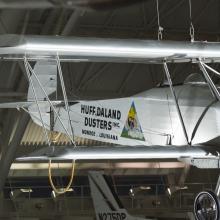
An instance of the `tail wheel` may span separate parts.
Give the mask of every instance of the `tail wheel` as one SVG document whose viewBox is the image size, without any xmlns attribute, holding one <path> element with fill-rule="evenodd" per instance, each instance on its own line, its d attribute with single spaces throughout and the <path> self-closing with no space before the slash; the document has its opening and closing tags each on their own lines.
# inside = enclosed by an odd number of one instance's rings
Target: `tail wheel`
<svg viewBox="0 0 220 220">
<path fill-rule="evenodd" d="M 219 220 L 220 212 L 220 207 L 219 200 L 215 193 L 211 191 L 205 191 L 201 192 L 196 196 L 194 204 L 194 213 L 197 220 Z"/>
</svg>

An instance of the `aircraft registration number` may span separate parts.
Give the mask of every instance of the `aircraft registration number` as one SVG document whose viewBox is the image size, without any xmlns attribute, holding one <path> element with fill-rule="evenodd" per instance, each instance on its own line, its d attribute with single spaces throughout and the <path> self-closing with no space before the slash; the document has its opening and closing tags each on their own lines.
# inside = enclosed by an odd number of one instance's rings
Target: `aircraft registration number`
<svg viewBox="0 0 220 220">
<path fill-rule="evenodd" d="M 99 213 L 98 216 L 99 216 L 99 220 L 122 220 L 126 219 L 126 214 L 124 213 L 120 213 L 114 212 L 116 213 Z"/>
</svg>

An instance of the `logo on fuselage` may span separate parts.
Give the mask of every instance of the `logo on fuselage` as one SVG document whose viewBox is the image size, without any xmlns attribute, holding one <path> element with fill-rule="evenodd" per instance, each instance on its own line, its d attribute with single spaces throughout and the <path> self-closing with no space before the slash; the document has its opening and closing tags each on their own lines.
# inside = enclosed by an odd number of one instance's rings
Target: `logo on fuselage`
<svg viewBox="0 0 220 220">
<path fill-rule="evenodd" d="M 132 102 L 132 104 L 128 113 L 127 119 L 125 123 L 125 125 L 122 131 L 121 137 L 133 139 L 144 141 L 146 141 L 145 140 L 140 123 L 138 118 L 137 113 L 134 102 Z"/>
</svg>

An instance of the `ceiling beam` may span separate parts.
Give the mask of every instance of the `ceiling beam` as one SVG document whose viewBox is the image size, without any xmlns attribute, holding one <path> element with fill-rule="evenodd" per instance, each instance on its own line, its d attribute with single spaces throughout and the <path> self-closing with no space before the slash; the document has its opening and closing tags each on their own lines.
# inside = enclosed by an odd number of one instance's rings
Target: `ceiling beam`
<svg viewBox="0 0 220 220">
<path fill-rule="evenodd" d="M 39 1 L 33 0 L 19 0 L 9 1 L 11 0 L 4 1 L 6 0 L 1 0 L 0 3 L 0 8 L 3 9 L 43 9 L 54 8 L 56 6 L 52 1 L 44 0 L 37 0 Z"/>
<path fill-rule="evenodd" d="M 22 138 L 27 125 L 29 120 L 29 115 L 24 112 L 22 112 L 20 116 L 20 118 L 16 128 L 14 136 L 8 146 L 7 149 L 5 147 L 5 151 L 4 151 L 0 161 L 0 191 L 2 190 L 5 183 L 5 181 L 7 177 L 12 163 L 15 158 L 16 152 Z"/>
<path fill-rule="evenodd" d="M 24 98 L 26 95 L 26 93 L 22 92 L 12 91 L 11 89 L 5 88 L 0 88 L 0 98 L 2 97 L 7 98 L 5 97 L 10 97 L 8 98 L 13 97 Z"/>
<path fill-rule="evenodd" d="M 70 35 L 74 28 L 77 22 L 79 17 L 83 14 L 83 11 L 78 9 L 77 9 L 73 11 L 66 24 L 62 31 L 61 35 L 63 36 L 67 36 Z"/>
</svg>

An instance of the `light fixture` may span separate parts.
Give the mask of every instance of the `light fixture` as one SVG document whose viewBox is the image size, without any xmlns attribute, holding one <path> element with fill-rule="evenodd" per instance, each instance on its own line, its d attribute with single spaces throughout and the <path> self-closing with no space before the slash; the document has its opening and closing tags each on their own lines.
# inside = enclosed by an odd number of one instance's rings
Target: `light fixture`
<svg viewBox="0 0 220 220">
<path fill-rule="evenodd" d="M 172 196 L 175 192 L 176 193 L 181 190 L 187 190 L 188 188 L 188 186 L 181 186 L 183 187 L 178 186 L 174 186 L 170 185 L 172 186 L 167 187 L 166 192 L 169 197 L 171 197 L 171 194 Z"/>
<path fill-rule="evenodd" d="M 28 193 L 30 194 L 32 191 L 32 189 L 28 188 L 26 189 L 14 189 L 10 191 L 10 197 L 13 201 L 14 200 L 18 198 L 26 198 L 27 196 L 27 192 Z M 28 195 L 29 196 L 31 195 Z"/>
<path fill-rule="evenodd" d="M 179 190 L 187 190 L 188 188 L 188 186 L 184 186 L 179 188 L 181 189 Z"/>
<path fill-rule="evenodd" d="M 147 191 L 152 189 L 151 186 L 136 186 L 138 187 L 130 188 L 129 193 L 131 197 L 135 197 L 133 196 L 140 194 L 147 195 L 145 194 L 147 193 L 142 191 Z"/>
<path fill-rule="evenodd" d="M 14 191 L 10 191 L 10 198 L 13 199 L 14 197 Z"/>
<path fill-rule="evenodd" d="M 140 186 L 140 190 L 151 190 L 152 189 L 151 186 Z"/>
<path fill-rule="evenodd" d="M 169 186 L 167 189 L 167 191 L 169 195 L 170 197 L 171 195 L 171 190 Z"/>
<path fill-rule="evenodd" d="M 24 193 L 30 193 L 34 191 L 30 188 L 27 188 L 23 189 L 23 188 L 19 190 Z"/>
<path fill-rule="evenodd" d="M 52 189 L 51 196 L 54 201 L 56 201 L 58 197 L 63 196 L 60 194 L 55 194 L 57 193 L 53 190 Z M 73 192 L 74 191 L 73 188 L 69 188 L 66 192 Z M 66 189 L 62 188 L 58 188 L 59 191 L 63 191 Z"/>
<path fill-rule="evenodd" d="M 54 201 L 56 200 L 57 196 L 55 192 L 54 193 L 54 189 L 51 193 L 51 196 Z"/>
<path fill-rule="evenodd" d="M 132 188 L 130 188 L 129 192 L 130 196 L 134 197 L 135 196 L 134 192 Z"/>
</svg>

